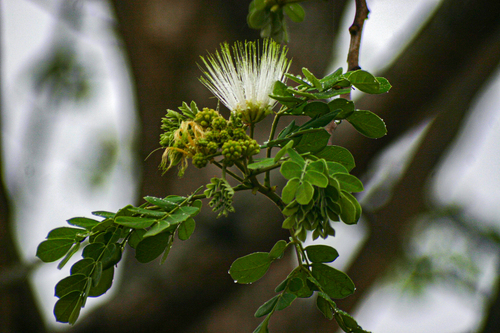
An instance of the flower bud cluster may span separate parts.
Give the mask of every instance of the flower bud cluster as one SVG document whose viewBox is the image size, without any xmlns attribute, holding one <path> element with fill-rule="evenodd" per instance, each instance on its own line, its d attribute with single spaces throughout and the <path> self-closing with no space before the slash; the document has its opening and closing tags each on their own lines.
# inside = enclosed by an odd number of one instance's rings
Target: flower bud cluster
<svg viewBox="0 0 500 333">
<path fill-rule="evenodd" d="M 187 159 L 191 157 L 193 165 L 199 168 L 203 168 L 209 163 L 211 159 L 219 155 L 223 156 L 225 165 L 231 166 L 240 159 L 248 158 L 260 152 L 260 147 L 258 143 L 247 135 L 245 126 L 237 115 L 232 115 L 229 121 L 224 118 L 214 109 L 205 108 L 198 112 L 189 120 L 184 120 L 179 123 L 176 129 L 169 120 L 175 119 L 175 115 L 167 115 L 164 119 L 162 127 L 165 131 L 160 138 L 160 144 L 167 148 L 164 154 L 163 163 L 165 170 L 182 162 L 180 173 L 181 175 L 187 166 Z M 169 163 L 167 167 L 167 160 Z"/>
</svg>

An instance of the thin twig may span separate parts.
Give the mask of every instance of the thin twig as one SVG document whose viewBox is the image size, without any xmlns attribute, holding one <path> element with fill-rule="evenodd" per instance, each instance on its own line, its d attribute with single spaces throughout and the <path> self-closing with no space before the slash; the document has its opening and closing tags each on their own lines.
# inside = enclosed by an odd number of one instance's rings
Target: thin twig
<svg viewBox="0 0 500 333">
<path fill-rule="evenodd" d="M 354 20 L 352 24 L 349 29 L 350 37 L 351 35 L 350 43 L 347 60 L 348 66 L 348 71 L 353 71 L 361 68 L 359 65 L 359 56 L 362 33 L 363 28 L 365 20 L 368 18 L 369 10 L 367 5 L 366 0 L 355 0 L 356 10 Z M 335 129 L 337 125 L 333 120 L 326 128 L 330 135 L 332 136 Z M 349 92 L 348 94 L 344 94 L 339 97 L 351 100 L 351 93 Z"/>
<path fill-rule="evenodd" d="M 350 44 L 347 61 L 348 63 L 348 71 L 360 69 L 359 62 L 359 56 L 362 33 L 365 20 L 368 18 L 369 10 L 367 6 L 366 0 L 356 0 L 356 11 L 353 23 L 352 24 L 349 29 L 350 37 L 351 35 Z"/>
</svg>

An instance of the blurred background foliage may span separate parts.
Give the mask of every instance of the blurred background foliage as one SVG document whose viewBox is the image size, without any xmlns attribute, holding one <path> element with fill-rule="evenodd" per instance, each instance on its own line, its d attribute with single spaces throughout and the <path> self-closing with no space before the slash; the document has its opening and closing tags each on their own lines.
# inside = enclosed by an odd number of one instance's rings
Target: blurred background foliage
<svg viewBox="0 0 500 333">
<path fill-rule="evenodd" d="M 40 332 L 64 329 L 45 318 L 55 299 L 42 299 L 51 293 L 57 277 L 48 277 L 34 259 L 35 245 L 45 237 L 47 231 L 68 217 L 137 202 L 145 195 L 160 196 L 190 192 L 210 180 L 214 169 L 188 170 L 184 179 L 177 179 L 175 169 L 162 177 L 158 168 L 160 153 L 149 154 L 159 147 L 160 120 L 167 108 L 175 109 L 184 101 L 194 100 L 201 106 L 215 107 L 217 103 L 199 82 L 198 57 L 214 50 L 223 41 L 259 39 L 259 31 L 246 27 L 249 1 L 152 0 L 70 1 L 20 0 L 50 19 L 50 28 L 43 33 L 42 43 L 14 79 L 2 74 L 2 128 L 3 152 L 0 167 L 3 177 L 0 199 L 0 332 Z M 354 313 L 362 326 L 375 332 L 470 331 L 487 333 L 500 331 L 500 301 L 498 283 L 498 253 L 500 241 L 498 207 L 500 181 L 497 143 L 489 145 L 499 124 L 500 107 L 498 102 L 475 112 L 479 98 L 495 87 L 500 57 L 500 2 L 492 0 L 426 1 L 427 10 L 397 35 L 396 47 L 388 45 L 383 65 L 370 58 L 370 18 L 365 26 L 360 65 L 386 78 L 394 85 L 390 93 L 383 96 L 358 96 L 357 107 L 375 112 L 385 120 L 390 134 L 379 140 L 365 139 L 347 125 L 338 126 L 331 141 L 349 148 L 358 162 L 354 173 L 370 185 L 361 199 L 364 207 L 363 222 L 347 231 L 341 230 L 334 241 L 346 270 L 357 286 L 355 295 L 338 302 L 339 307 Z M 236 213 L 219 220 L 206 208 L 193 239 L 173 249 L 165 266 L 138 264 L 132 256 L 126 257 L 112 295 L 104 303 L 95 305 L 70 332 L 251 332 L 259 321 L 252 314 L 290 270 L 293 258 L 281 262 L 258 284 L 236 287 L 226 272 L 234 259 L 251 251 L 266 251 L 287 233 L 280 229 L 282 218 L 272 204 L 259 197 L 235 199 Z M 353 19 L 353 0 L 304 1 L 305 19 L 300 23 L 288 22 L 289 54 L 293 60 L 291 73 L 299 73 L 302 66 L 319 75 L 345 64 L 347 27 Z M 295 302 L 291 309 L 275 316 L 270 326 L 273 332 L 327 332 L 336 329 L 307 302 Z M 2 59 L 10 57 L 8 46 L 30 40 L 11 41 L 4 21 L 23 14 L 13 10 L 12 0 L 2 0 Z M 400 14 L 389 10 L 396 1 L 368 0 L 373 17 L 383 7 L 394 20 Z M 489 164 L 474 172 L 472 168 L 483 150 Z M 244 204 L 251 198 L 260 209 Z M 6 63 L 2 60 L 2 73 L 9 72 Z M 385 30 L 378 33 L 396 35 L 395 31 Z M 471 129 L 483 136 L 472 138 Z"/>
</svg>

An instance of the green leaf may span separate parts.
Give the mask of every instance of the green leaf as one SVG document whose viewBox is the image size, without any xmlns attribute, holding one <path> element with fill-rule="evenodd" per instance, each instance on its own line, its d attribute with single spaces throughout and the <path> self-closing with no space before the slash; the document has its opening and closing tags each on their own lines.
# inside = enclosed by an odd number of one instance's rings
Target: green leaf
<svg viewBox="0 0 500 333">
<path fill-rule="evenodd" d="M 341 299 L 346 297 L 354 293 L 355 287 L 351 279 L 344 273 L 334 268 L 324 264 L 318 263 L 312 263 L 312 274 L 317 281 L 321 286 L 327 295 L 333 299 Z"/>
<path fill-rule="evenodd" d="M 327 99 L 332 97 L 341 95 L 348 94 L 351 92 L 351 88 L 349 87 L 350 88 L 340 89 L 333 89 L 317 93 L 311 94 L 313 95 L 315 99 Z"/>
<path fill-rule="evenodd" d="M 115 223 L 127 227 L 137 229 L 142 229 L 150 227 L 152 224 L 158 220 L 155 218 L 136 217 L 130 216 L 120 216 L 115 219 Z"/>
<path fill-rule="evenodd" d="M 103 270 L 103 266 L 101 261 L 98 261 L 95 266 L 94 270 L 92 273 L 91 279 L 92 281 L 92 286 L 94 287 L 98 285 L 100 281 L 102 274 Z M 90 292 L 90 289 L 89 290 Z"/>
<path fill-rule="evenodd" d="M 146 238 L 154 236 L 164 231 L 170 227 L 171 227 L 171 225 L 168 221 L 162 220 L 156 221 L 152 226 L 143 236 L 143 238 Z"/>
<path fill-rule="evenodd" d="M 342 212 L 341 212 L 340 216 L 343 222 L 347 224 L 356 224 L 359 220 L 361 216 L 361 207 L 355 197 L 349 193 L 342 190 L 339 202 L 342 208 Z"/>
<path fill-rule="evenodd" d="M 281 295 L 277 295 L 267 301 L 262 305 L 258 308 L 254 315 L 257 318 L 267 315 L 272 312 L 277 303 L 280 296 Z"/>
<path fill-rule="evenodd" d="M 302 177 L 303 169 L 301 166 L 293 161 L 289 160 L 290 161 L 285 161 L 281 166 L 280 171 L 284 178 L 288 179 L 299 178 L 299 179 Z"/>
<path fill-rule="evenodd" d="M 326 161 L 335 162 L 342 164 L 349 171 L 353 169 L 355 165 L 354 158 L 350 152 L 345 148 L 338 146 L 328 146 L 319 152 L 315 153 L 316 157 L 325 159 Z"/>
<path fill-rule="evenodd" d="M 314 188 L 313 187 L 309 182 L 305 181 L 304 181 L 297 187 L 296 194 L 296 199 L 298 203 L 302 205 L 306 205 L 312 200 L 314 192 Z"/>
<path fill-rule="evenodd" d="M 167 214 L 163 211 L 161 211 L 148 209 L 136 207 L 131 207 L 129 210 L 134 213 L 143 215 L 144 217 L 155 218 L 155 219 L 164 217 Z M 120 217 L 120 219 L 126 218 L 124 217 Z"/>
<path fill-rule="evenodd" d="M 111 287 L 113 282 L 114 274 L 114 266 L 111 266 L 111 267 L 105 270 L 103 270 L 101 275 L 100 280 L 97 286 L 91 288 L 89 292 L 89 297 L 97 297 L 102 295 L 108 291 Z"/>
<path fill-rule="evenodd" d="M 329 107 L 325 102 L 318 101 L 314 101 L 305 105 L 303 109 L 303 114 L 304 114 L 312 118 L 314 118 L 328 113 L 331 111 Z"/>
<path fill-rule="evenodd" d="M 295 131 L 300 127 L 295 125 L 295 120 L 293 120 L 279 133 L 278 138 L 279 139 L 280 139 L 284 138 L 290 134 L 295 132 Z"/>
<path fill-rule="evenodd" d="M 336 162 L 332 162 L 328 161 L 329 162 L 326 162 L 329 174 L 332 175 L 338 173 L 348 173 L 348 170 L 341 164 Z"/>
<path fill-rule="evenodd" d="M 142 241 L 144 235 L 147 231 L 144 229 L 136 229 L 134 230 L 133 230 L 129 239 L 128 244 L 131 247 L 135 249 L 140 241 Z"/>
<path fill-rule="evenodd" d="M 89 276 L 94 268 L 94 267 L 96 263 L 92 258 L 88 258 L 77 261 L 71 268 L 70 273 L 71 275 L 78 274 L 82 274 L 86 276 Z"/>
<path fill-rule="evenodd" d="M 301 99 L 301 102 L 299 103 L 295 103 L 291 105 L 286 105 L 288 106 L 288 110 L 286 110 L 284 114 L 289 115 L 304 115 L 303 110 L 307 104 L 307 102 L 306 101 Z"/>
<path fill-rule="evenodd" d="M 144 238 L 142 241 L 140 241 L 136 248 L 136 258 L 139 262 L 144 263 L 149 262 L 155 259 L 163 253 L 169 243 L 170 233 L 164 232 L 151 237 Z"/>
<path fill-rule="evenodd" d="M 304 75 L 307 79 L 316 89 L 320 91 L 322 88 L 321 82 L 306 68 L 305 67 L 301 69 Z"/>
<path fill-rule="evenodd" d="M 57 301 L 54 308 L 54 313 L 57 321 L 63 323 L 67 323 L 74 324 L 79 315 L 81 307 L 83 301 L 83 297 L 79 291 L 74 291 L 64 296 Z"/>
<path fill-rule="evenodd" d="M 346 119 L 357 131 L 367 137 L 372 138 L 378 138 L 382 137 L 387 134 L 387 130 L 385 124 L 382 119 L 375 114 L 369 111 L 359 110 L 351 114 Z"/>
<path fill-rule="evenodd" d="M 326 114 L 320 116 L 320 117 L 312 119 L 301 126 L 300 125 L 300 130 L 303 130 L 311 128 L 320 128 L 324 127 L 334 120 L 338 112 L 334 111 L 335 112 L 330 112 Z"/>
<path fill-rule="evenodd" d="M 376 77 L 376 78 L 380 85 L 379 91 L 378 92 L 379 94 L 388 92 L 392 87 L 388 80 L 382 77 Z"/>
<path fill-rule="evenodd" d="M 147 196 L 143 198 L 149 203 L 153 205 L 155 205 L 165 210 L 166 211 L 171 211 L 185 200 L 185 197 L 178 196 L 172 195 L 174 196 L 169 196 L 163 199 L 150 196 Z"/>
<path fill-rule="evenodd" d="M 343 321 L 346 326 L 352 330 L 361 328 L 353 317 L 346 313 L 347 312 L 341 311 L 341 312 L 339 311 L 340 316 L 341 316 Z"/>
<path fill-rule="evenodd" d="M 132 208 L 135 208 L 131 205 L 127 205 L 119 210 L 118 211 L 115 215 L 114 218 L 118 217 L 119 216 L 132 216 L 133 214 L 133 212 L 129 210 Z"/>
<path fill-rule="evenodd" d="M 190 217 L 195 215 L 199 212 L 200 208 L 201 207 L 187 206 L 183 206 L 181 207 L 180 207 L 174 212 L 166 218 L 166 221 L 170 223 L 171 224 L 177 224 L 184 221 Z"/>
<path fill-rule="evenodd" d="M 272 158 L 265 158 L 260 160 L 259 160 L 256 162 L 252 163 L 247 166 L 249 170 L 256 170 L 256 169 L 269 167 L 275 164 L 276 163 L 274 159 Z"/>
<path fill-rule="evenodd" d="M 307 99 L 312 100 L 319 99 L 317 98 L 316 98 L 315 94 L 308 92 L 304 90 L 297 90 L 293 88 L 290 87 L 286 89 L 295 95 L 298 95 Z M 305 101 L 303 100 L 302 100 L 300 101 Z"/>
<path fill-rule="evenodd" d="M 278 152 L 273 159 L 273 162 L 276 163 L 284 156 L 288 149 L 292 148 L 294 144 L 294 142 L 295 141 L 291 140 L 281 149 Z M 251 165 L 247 166 L 250 167 L 250 166 Z"/>
<path fill-rule="evenodd" d="M 88 276 L 81 274 L 75 274 L 67 277 L 58 282 L 55 288 L 55 296 L 60 298 L 74 291 L 84 292 L 85 287 L 88 280 Z"/>
<path fill-rule="evenodd" d="M 278 96 L 288 97 L 293 96 L 288 90 L 287 92 L 287 86 L 282 82 L 278 80 L 274 83 L 272 94 Z"/>
<path fill-rule="evenodd" d="M 289 180 L 285 186 L 282 191 L 282 199 L 285 204 L 287 204 L 291 202 L 295 198 L 297 187 L 299 186 L 300 182 L 299 178 L 294 178 Z"/>
<path fill-rule="evenodd" d="M 98 221 L 93 219 L 82 217 L 77 217 L 67 220 L 67 223 L 71 225 L 82 227 L 89 230 L 93 228 L 93 227 L 101 222 Z"/>
<path fill-rule="evenodd" d="M 364 190 L 364 188 L 362 182 L 356 177 L 352 175 L 344 173 L 337 173 L 339 174 L 334 174 L 333 177 L 337 179 L 342 189 L 348 192 L 360 192 Z"/>
<path fill-rule="evenodd" d="M 293 149 L 289 149 L 287 152 L 291 160 L 292 161 L 296 163 L 302 167 L 305 165 L 305 161 L 302 156 Z"/>
<path fill-rule="evenodd" d="M 342 68 L 338 68 L 338 69 L 321 79 L 320 80 L 324 88 L 325 89 L 329 89 L 333 87 L 339 80 L 342 74 L 343 70 Z"/>
<path fill-rule="evenodd" d="M 195 229 L 196 224 L 194 219 L 193 218 L 189 218 L 181 224 L 180 225 L 178 229 L 178 238 L 181 240 L 186 240 L 190 238 L 193 233 Z"/>
<path fill-rule="evenodd" d="M 269 257 L 268 253 L 264 252 L 256 252 L 237 259 L 233 263 L 230 268 L 229 272 L 234 281 L 241 284 L 245 284 L 252 283 L 258 280 L 264 276 L 268 269 L 272 261 Z"/>
<path fill-rule="evenodd" d="M 65 265 L 78 250 L 79 250 L 81 242 L 78 242 L 74 244 L 64 258 L 58 265 L 57 267 L 58 269 L 62 269 Z"/>
<path fill-rule="evenodd" d="M 283 293 L 279 299 L 277 304 L 276 306 L 276 310 L 279 311 L 280 311 L 286 308 L 291 305 L 291 303 L 298 297 L 294 294 L 288 293 Z"/>
<path fill-rule="evenodd" d="M 321 295 L 323 293 L 318 293 L 318 296 L 316 302 L 317 308 L 322 312 L 325 317 L 326 318 L 330 320 L 333 318 L 333 312 L 331 304 Z"/>
<path fill-rule="evenodd" d="M 116 265 L 121 260 L 122 256 L 122 248 L 119 244 L 115 243 L 110 243 L 112 244 L 108 244 L 107 249 L 108 252 L 109 250 L 110 256 L 106 256 L 106 260 L 102 260 L 103 265 L 103 269 L 105 270 L 112 266 Z"/>
<path fill-rule="evenodd" d="M 309 287 L 307 283 L 307 279 L 308 273 L 299 267 L 290 275 L 294 277 L 292 277 L 288 285 L 288 291 L 300 298 L 308 298 L 313 295 L 313 291 Z"/>
<path fill-rule="evenodd" d="M 74 239 L 51 239 L 41 242 L 37 249 L 36 256 L 45 262 L 52 262 L 57 260 L 61 258 L 70 250 L 74 243 Z"/>
<path fill-rule="evenodd" d="M 305 174 L 304 176 L 304 180 L 307 181 L 313 185 L 323 188 L 327 188 L 329 181 L 327 177 L 324 174 L 317 171 L 312 170 L 308 170 Z"/>
<path fill-rule="evenodd" d="M 290 215 L 292 216 L 288 216 L 283 222 L 282 227 L 284 229 L 290 229 L 294 227 L 296 223 L 296 220 L 295 215 Z"/>
<path fill-rule="evenodd" d="M 250 11 L 248 16 L 247 17 L 247 22 L 249 26 L 250 27 L 254 29 L 260 29 L 264 27 L 269 21 L 269 11 L 264 10 L 260 10 L 255 8 L 254 10 Z"/>
<path fill-rule="evenodd" d="M 75 240 L 78 238 L 84 238 L 88 235 L 88 231 L 85 229 L 74 228 L 68 227 L 62 227 L 51 230 L 48 235 L 46 239 L 70 239 Z"/>
<path fill-rule="evenodd" d="M 295 75 L 289 73 L 285 73 L 285 76 L 289 79 L 299 84 L 299 85 L 308 87 L 312 87 L 311 84 L 310 84 L 302 79 L 300 75 L 295 76 Z"/>
<path fill-rule="evenodd" d="M 358 70 L 353 72 L 347 77 L 351 84 L 360 90 L 366 93 L 373 94 L 377 94 L 380 88 L 380 84 L 375 77 L 371 74 L 363 70 Z"/>
<path fill-rule="evenodd" d="M 299 103 L 301 103 L 304 101 L 301 99 L 296 97 L 290 96 L 278 96 L 271 94 L 268 96 L 284 105 L 289 106 Z"/>
<path fill-rule="evenodd" d="M 275 292 L 279 292 L 284 291 L 288 284 L 289 280 L 288 276 L 287 278 L 280 283 L 275 289 Z"/>
<path fill-rule="evenodd" d="M 325 130 L 321 130 L 316 132 L 308 133 L 303 135 L 298 143 L 294 148 L 300 154 L 308 152 L 315 153 L 320 151 L 326 147 L 330 138 L 330 134 Z"/>
<path fill-rule="evenodd" d="M 284 105 L 290 107 L 298 103 L 302 103 L 303 102 L 300 98 L 293 97 L 293 94 L 289 91 L 286 89 L 288 88 L 285 84 L 280 81 L 276 81 L 273 87 L 273 92 L 269 96 L 274 99 L 278 101 Z"/>
<path fill-rule="evenodd" d="M 97 225 L 92 228 L 91 233 L 91 238 L 93 233 L 94 235 L 104 231 L 110 227 L 112 227 L 114 223 L 114 220 L 112 219 L 105 219 Z M 114 216 L 118 216 L 118 212 L 117 214 Z"/>
<path fill-rule="evenodd" d="M 268 255 L 270 259 L 274 260 L 276 259 L 280 259 L 283 255 L 284 252 L 288 245 L 286 241 L 284 240 L 279 240 L 273 247 L 269 253 Z"/>
<path fill-rule="evenodd" d="M 355 110 L 354 104 L 352 101 L 342 98 L 337 98 L 335 99 L 334 99 L 328 103 L 329 110 L 333 111 L 338 110 L 342 110 L 336 115 L 336 119 L 340 119 L 338 120 L 344 119 L 354 112 Z"/>
<path fill-rule="evenodd" d="M 320 263 L 333 262 L 339 255 L 336 249 L 332 247 L 325 245 L 311 245 L 307 247 L 306 246 L 305 250 L 310 261 L 314 263 Z"/>
<path fill-rule="evenodd" d="M 82 253 L 83 258 L 91 258 L 96 261 L 98 261 L 102 260 L 103 253 L 104 253 L 106 248 L 106 244 L 102 243 L 94 243 L 87 245 L 84 249 Z"/>
<path fill-rule="evenodd" d="M 254 333 L 269 333 L 268 326 L 271 315 L 270 313 L 258 326 L 253 332 Z"/>
<path fill-rule="evenodd" d="M 290 18 L 293 22 L 297 22 L 298 23 L 303 21 L 305 16 L 305 12 L 303 8 L 300 4 L 296 3 L 291 3 L 284 6 L 284 10 L 285 12 Z"/>
<path fill-rule="evenodd" d="M 340 188 L 340 184 L 336 178 L 330 177 L 329 180 L 329 186 L 326 188 L 325 193 L 329 198 L 333 199 L 335 202 L 339 200 L 340 196 L 341 189 Z"/>
<path fill-rule="evenodd" d="M 115 213 L 106 211 L 95 211 L 91 213 L 93 214 L 92 215 L 101 217 L 113 219 L 115 217 Z"/>
<path fill-rule="evenodd" d="M 266 6 L 266 1 L 264 0 L 253 0 L 251 4 L 252 5 L 253 3 L 254 8 L 260 10 L 264 9 Z"/>
</svg>

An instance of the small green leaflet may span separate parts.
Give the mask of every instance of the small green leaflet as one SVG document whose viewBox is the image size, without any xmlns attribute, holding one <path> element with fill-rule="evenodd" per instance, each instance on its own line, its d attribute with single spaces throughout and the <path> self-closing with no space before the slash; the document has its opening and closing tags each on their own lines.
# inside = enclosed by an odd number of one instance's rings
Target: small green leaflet
<svg viewBox="0 0 500 333">
<path fill-rule="evenodd" d="M 77 318 L 78 318 L 83 301 L 83 297 L 79 291 L 74 291 L 59 299 L 56 303 L 54 309 L 54 313 L 58 322 L 64 323 L 68 323 L 72 325 L 75 323 Z"/>
<path fill-rule="evenodd" d="M 380 84 L 378 80 L 371 74 L 363 70 L 357 70 L 351 73 L 347 73 L 345 75 L 352 85 L 359 89 L 361 91 L 371 94 L 375 94 L 379 93 L 380 88 Z"/>
<path fill-rule="evenodd" d="M 77 217 L 67 220 L 68 224 L 70 224 L 76 226 L 82 227 L 89 230 L 96 225 L 100 223 L 99 221 L 93 219 L 82 217 Z"/>
<path fill-rule="evenodd" d="M 357 131 L 367 137 L 372 138 L 380 138 L 387 134 L 387 130 L 385 124 L 382 119 L 375 114 L 369 111 L 361 110 L 357 110 L 349 115 L 346 119 Z"/>
<path fill-rule="evenodd" d="M 299 23 L 303 21 L 305 16 L 305 12 L 301 5 L 297 3 L 291 3 L 284 6 L 284 11 L 290 18 L 293 22 Z"/>
<path fill-rule="evenodd" d="M 355 165 L 354 158 L 350 152 L 345 148 L 338 146 L 331 145 L 333 146 L 327 146 L 320 151 L 314 154 L 316 157 L 325 159 L 328 162 L 335 162 L 339 163 L 345 167 L 349 171 L 353 169 Z"/>
<path fill-rule="evenodd" d="M 272 261 L 267 252 L 256 252 L 239 258 L 234 261 L 230 268 L 229 272 L 234 281 L 241 284 L 247 284 L 252 283 L 258 280 L 264 276 L 268 269 Z"/>
<path fill-rule="evenodd" d="M 52 262 L 57 260 L 63 257 L 71 248 L 74 243 L 74 239 L 49 239 L 39 244 L 36 255 L 38 257 L 45 262 Z"/>
<path fill-rule="evenodd" d="M 320 263 L 333 262 L 339 255 L 337 251 L 332 247 L 325 245 L 311 245 L 307 247 L 306 246 L 305 250 L 310 261 L 314 263 Z"/>
<path fill-rule="evenodd" d="M 169 243 L 170 233 L 164 232 L 151 237 L 144 238 L 143 240 L 139 242 L 136 248 L 136 259 L 142 263 L 146 263 L 151 261 L 155 259 L 163 253 Z"/>
<path fill-rule="evenodd" d="M 344 273 L 334 268 L 324 264 L 320 263 L 312 263 L 312 274 L 316 280 L 321 286 L 327 295 L 333 299 L 341 299 L 346 297 L 354 293 L 355 287 L 351 279 Z"/>
<path fill-rule="evenodd" d="M 157 221 L 157 219 L 155 218 L 134 217 L 132 216 L 120 216 L 115 219 L 115 223 L 121 225 L 131 228 L 138 229 L 142 229 L 150 227 L 153 223 Z"/>
</svg>

